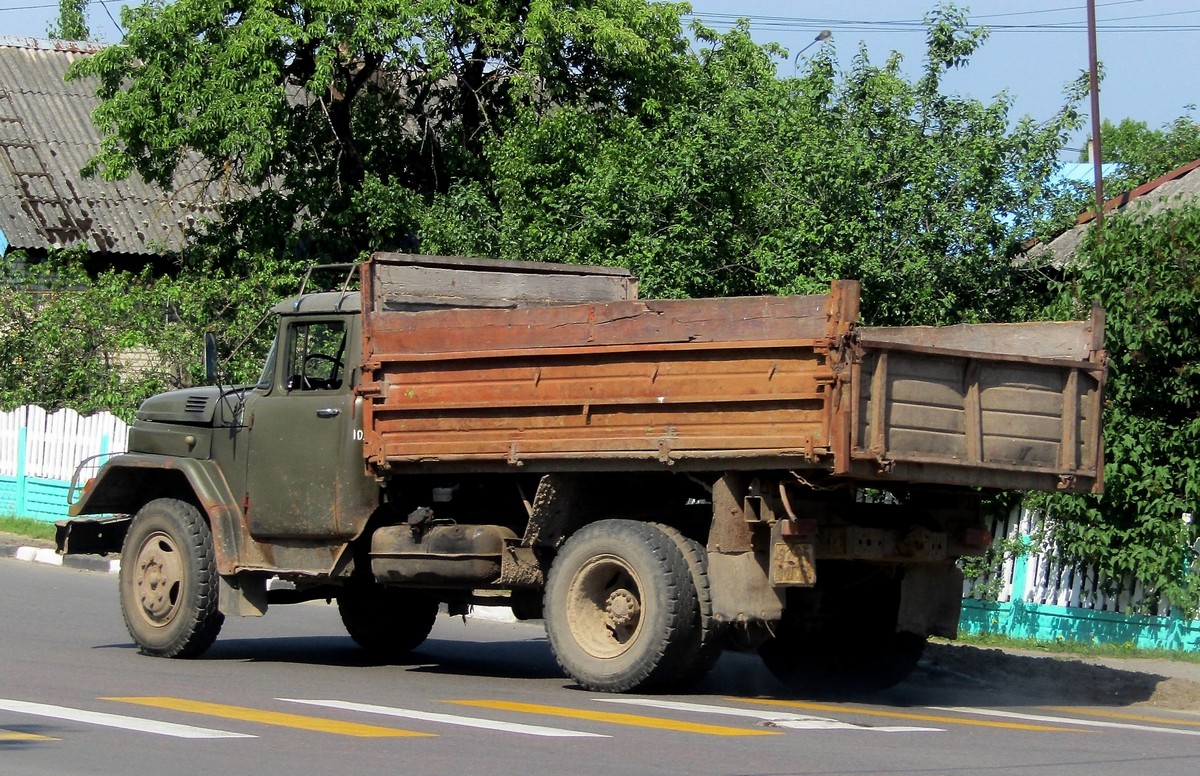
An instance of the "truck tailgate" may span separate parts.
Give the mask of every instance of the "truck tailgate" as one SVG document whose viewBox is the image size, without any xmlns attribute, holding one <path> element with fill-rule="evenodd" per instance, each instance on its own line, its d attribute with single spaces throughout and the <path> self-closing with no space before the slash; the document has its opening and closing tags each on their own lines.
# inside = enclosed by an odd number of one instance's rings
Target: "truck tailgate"
<svg viewBox="0 0 1200 776">
<path fill-rule="evenodd" d="M 858 350 L 852 370 L 852 437 L 850 462 L 841 461 L 842 472 L 860 479 L 893 479 L 1018 489 L 1099 491 L 1103 486 L 1102 407 L 1105 355 L 1102 347 L 1103 315 L 1097 308 L 1089 321 L 858 329 Z"/>
</svg>

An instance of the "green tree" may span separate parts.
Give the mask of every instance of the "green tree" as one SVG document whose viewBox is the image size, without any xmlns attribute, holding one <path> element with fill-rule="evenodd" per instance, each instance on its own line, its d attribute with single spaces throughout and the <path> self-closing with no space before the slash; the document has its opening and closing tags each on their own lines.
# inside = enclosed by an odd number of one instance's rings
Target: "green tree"
<svg viewBox="0 0 1200 776">
<path fill-rule="evenodd" d="M 84 41 L 90 39 L 90 32 L 87 22 L 85 12 L 90 0 L 59 0 L 59 15 L 57 21 L 48 28 L 47 33 L 49 38 L 76 41 Z"/>
<path fill-rule="evenodd" d="M 445 0 L 303 0 L 275 3 L 224 0 L 160 0 L 122 11 L 125 41 L 77 63 L 70 77 L 96 76 L 102 101 L 93 118 L 105 135 L 102 150 L 87 169 L 117 179 L 136 173 L 169 189 L 177 167 L 199 153 L 216 180 L 269 193 L 231 216 L 245 223 L 238 240 L 258 236 L 260 223 L 299 223 L 303 237 L 291 236 L 310 255 L 346 254 L 368 249 L 362 220 L 376 211 L 354 207 L 364 186 L 410 193 L 404 209 L 392 211 L 393 223 L 374 232 L 411 240 L 416 207 L 457 180 L 486 180 L 482 149 L 517 106 L 537 111 L 569 103 L 635 108 L 663 83 L 687 46 L 679 19 L 686 6 L 631 0 L 607 0 L 462 3 Z"/>
<path fill-rule="evenodd" d="M 1046 507 L 1054 526 L 1053 540 L 1066 558 L 1096 565 L 1111 584 L 1134 578 L 1154 593 L 1165 596 L 1185 611 L 1195 612 L 1200 601 L 1200 578 L 1186 573 L 1187 545 L 1196 538 L 1182 520 L 1184 512 L 1200 512 L 1200 317 L 1200 205 L 1194 204 L 1149 215 L 1121 214 L 1106 220 L 1102 241 L 1091 232 L 1067 272 L 1056 314 L 1063 316 L 1077 315 L 1096 298 L 1107 310 L 1105 345 L 1110 354 L 1104 425 L 1106 453 L 1105 491 L 1102 495 L 1041 497 L 1035 500 Z"/>
<path fill-rule="evenodd" d="M 1183 165 L 1200 158 L 1200 127 L 1189 111 L 1160 129 L 1150 129 L 1146 122 L 1125 118 L 1115 125 L 1105 119 L 1101 129 L 1102 149 L 1105 162 L 1118 162 L 1123 167 L 1112 182 L 1114 191 L 1107 191 L 1110 195 L 1135 188 Z M 1081 155 L 1080 161 L 1087 161 L 1086 152 Z"/>
<path fill-rule="evenodd" d="M 668 296 L 816 292 L 834 278 L 858 278 L 864 282 L 864 312 L 874 323 L 1009 319 L 1027 309 L 1041 279 L 1010 264 L 1016 244 L 1028 238 L 1053 194 L 1046 183 L 1066 134 L 1078 124 L 1073 102 L 1044 126 L 1024 118 L 1011 129 L 1007 96 L 988 104 L 942 93 L 942 78 L 949 69 L 962 66 L 985 38 L 983 31 L 966 29 L 963 14 L 948 6 L 928 18 L 928 54 L 921 78 L 906 80 L 897 54 L 878 67 L 861 50 L 846 71 L 839 71 L 828 47 L 814 55 L 801 78 L 777 78 L 775 65 L 786 57 L 776 47 L 755 45 L 744 25 L 723 36 L 698 27 L 699 51 L 679 68 L 676 86 L 634 111 L 604 111 L 588 105 L 565 106 L 549 113 L 524 112 L 490 150 L 498 202 L 496 216 L 483 220 L 497 255 L 575 262 L 617 262 L 635 269 L 647 294 Z"/>
<path fill-rule="evenodd" d="M 228 370 L 233 378 L 247 381 L 255 378 L 272 331 L 260 326 L 264 311 L 281 296 L 294 292 L 298 282 L 298 265 L 247 261 L 237 273 L 210 266 L 183 269 L 176 277 L 154 278 L 148 270 L 138 273 L 108 270 L 92 276 L 83 268 L 83 251 L 65 251 L 37 263 L 25 263 L 17 252 L 0 260 L 0 276 L 6 279 L 0 290 L 0 358 L 9 366 L 0 372 L 0 409 L 35 403 L 52 411 L 66 406 L 85 414 L 106 409 L 130 421 L 141 400 L 154 393 L 195 384 L 200 378 L 202 333 L 212 330 L 235 357 Z M 252 345 L 235 350 L 248 337 Z"/>
</svg>

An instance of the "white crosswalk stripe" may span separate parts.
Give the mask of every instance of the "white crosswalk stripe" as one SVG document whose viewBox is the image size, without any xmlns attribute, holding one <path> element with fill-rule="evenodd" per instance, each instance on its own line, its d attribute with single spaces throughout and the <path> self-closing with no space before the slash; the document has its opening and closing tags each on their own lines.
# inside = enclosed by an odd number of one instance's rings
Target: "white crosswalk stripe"
<svg viewBox="0 0 1200 776">
<path fill-rule="evenodd" d="M 173 737 L 191 739 L 255 738 L 251 735 L 195 726 L 170 723 L 129 716 L 89 711 L 59 706 L 5 699 L 0 699 L 0 710 L 42 717 Z"/>
<path fill-rule="evenodd" d="M 576 737 L 609 738 L 606 735 L 572 730 L 439 713 L 336 700 L 324 700 L 279 698 L 275 700 L 351 711 L 458 726 L 543 737 Z"/>
<path fill-rule="evenodd" d="M 1046 715 L 967 707 L 930 707 L 937 710 L 1001 718 L 1045 722 L 1111 729 L 1119 729 L 1190 736 L 1200 736 L 1200 730 L 1189 730 L 1141 724 L 1114 722 L 1053 715 Z"/>
<path fill-rule="evenodd" d="M 756 719 L 776 727 L 805 730 L 850 730 L 880 732 L 944 732 L 941 728 L 905 726 L 870 726 L 858 725 L 829 718 L 781 712 L 654 699 L 619 698 L 594 698 L 599 702 L 629 705 L 702 714 L 715 714 Z"/>
</svg>

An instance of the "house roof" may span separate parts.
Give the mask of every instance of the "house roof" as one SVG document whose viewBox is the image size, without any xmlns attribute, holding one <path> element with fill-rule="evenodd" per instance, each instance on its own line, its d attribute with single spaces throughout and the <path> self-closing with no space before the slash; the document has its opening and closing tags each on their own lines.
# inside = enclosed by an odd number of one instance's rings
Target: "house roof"
<svg viewBox="0 0 1200 776">
<path fill-rule="evenodd" d="M 106 181 L 97 176 L 85 179 L 79 171 L 100 149 L 100 136 L 89 118 L 98 104 L 95 80 L 63 81 L 68 65 L 100 49 L 89 43 L 0 38 L 0 230 L 11 248 L 41 250 L 86 242 L 93 253 L 156 255 L 182 247 L 187 229 L 202 219 L 214 216 L 219 189 L 205 180 L 200 163 L 181 165 L 171 194 L 134 176 L 122 181 Z"/>
<path fill-rule="evenodd" d="M 1154 213 L 1185 203 L 1200 201 L 1200 158 L 1126 193 L 1106 201 L 1103 207 L 1104 213 L 1130 211 L 1145 215 Z M 1069 264 L 1095 218 L 1094 210 L 1080 215 L 1075 226 L 1048 242 L 1038 242 L 1025 252 L 1023 261 L 1036 261 L 1059 267 Z"/>
</svg>

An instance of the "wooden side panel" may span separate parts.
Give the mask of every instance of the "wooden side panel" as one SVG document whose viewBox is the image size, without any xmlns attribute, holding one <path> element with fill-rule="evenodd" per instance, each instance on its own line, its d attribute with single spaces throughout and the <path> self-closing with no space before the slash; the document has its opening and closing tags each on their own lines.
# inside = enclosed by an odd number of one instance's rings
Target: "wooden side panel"
<svg viewBox="0 0 1200 776">
<path fill-rule="evenodd" d="M 1021 488 L 1089 490 L 1098 483 L 1103 463 L 1100 439 L 1102 370 L 1090 361 L 1076 362 L 1073 366 L 1000 359 L 987 352 L 948 356 L 938 347 L 934 353 L 880 347 L 876 339 L 876 349 L 863 353 L 854 454 L 862 463 L 855 473 L 879 479 L 902 479 Z"/>
<path fill-rule="evenodd" d="M 450 307 L 469 308 L 504 308 L 618 301 L 636 299 L 636 282 L 627 270 L 616 268 L 434 256 L 395 254 L 376 254 L 368 266 L 371 274 L 370 309 L 378 312 L 388 310 L 420 310 Z"/>
<path fill-rule="evenodd" d="M 678 464 L 737 468 L 737 461 L 788 460 L 799 466 L 829 455 L 828 404 L 834 377 L 828 354 L 826 296 L 809 297 L 629 302 L 505 310 L 451 310 L 374 314 L 366 379 L 361 389 L 368 398 L 366 451 L 371 464 L 395 468 L 469 463 L 480 468 L 568 466 L 654 468 Z"/>
</svg>

